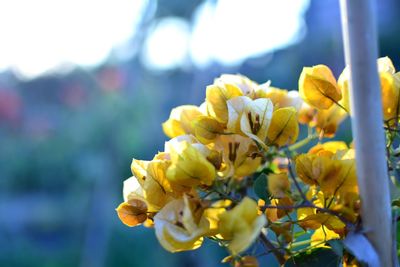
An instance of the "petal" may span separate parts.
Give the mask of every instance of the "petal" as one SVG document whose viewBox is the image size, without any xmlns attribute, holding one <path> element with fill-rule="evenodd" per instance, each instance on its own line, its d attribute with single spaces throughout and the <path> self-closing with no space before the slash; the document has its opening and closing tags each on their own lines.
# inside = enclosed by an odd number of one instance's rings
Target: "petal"
<svg viewBox="0 0 400 267">
<path fill-rule="evenodd" d="M 299 126 L 297 120 L 296 114 L 296 110 L 292 107 L 288 107 L 286 108 L 280 108 L 273 112 L 271 123 L 268 130 L 268 138 L 270 143 L 279 146 L 283 146 L 293 144 L 297 139 L 299 131 Z"/>
<path fill-rule="evenodd" d="M 269 126 L 272 118 L 273 108 L 273 104 L 269 99 L 265 99 L 261 98 L 253 101 L 248 105 L 246 106 L 244 111 L 241 116 L 240 123 L 240 128 L 243 133 L 249 137 L 256 141 L 260 144 L 265 146 L 265 142 L 267 135 Z"/>
<path fill-rule="evenodd" d="M 303 68 L 299 81 L 299 92 L 304 101 L 313 106 L 319 109 L 327 109 L 337 102 L 342 99 L 341 93 L 337 85 L 336 80 L 331 71 L 327 66 L 323 65 L 318 65 L 316 66 Z"/>
<path fill-rule="evenodd" d="M 198 140 L 204 144 L 207 144 L 212 142 L 218 135 L 223 133 L 224 131 L 224 126 L 217 121 L 217 120 L 212 117 L 205 116 L 201 116 L 197 118 L 192 122 L 192 126 L 194 130 L 194 134 Z"/>
<path fill-rule="evenodd" d="M 130 227 L 133 227 L 142 223 L 147 219 L 147 207 L 145 203 L 141 201 L 137 200 L 135 200 L 128 203 L 125 202 L 120 204 L 116 210 L 119 218 L 126 225 Z"/>
<path fill-rule="evenodd" d="M 206 93 L 207 110 L 209 115 L 213 117 L 219 121 L 219 122 L 224 124 L 228 122 L 228 110 L 226 102 L 230 99 L 242 95 L 241 90 L 237 86 L 220 84 L 216 85 L 207 86 Z"/>
</svg>

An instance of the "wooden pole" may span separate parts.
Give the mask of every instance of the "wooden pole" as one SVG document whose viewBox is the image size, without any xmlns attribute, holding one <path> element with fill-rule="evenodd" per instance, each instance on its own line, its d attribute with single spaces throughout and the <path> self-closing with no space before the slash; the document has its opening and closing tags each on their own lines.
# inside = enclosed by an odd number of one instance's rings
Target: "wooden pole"
<svg viewBox="0 0 400 267">
<path fill-rule="evenodd" d="M 395 266 L 393 254 L 392 222 L 389 187 L 389 180 L 385 152 L 385 140 L 383 126 L 383 119 L 380 84 L 377 68 L 378 49 L 375 16 L 375 4 L 373 0 L 340 0 L 344 48 L 346 64 L 350 67 L 350 90 L 352 127 L 356 153 L 356 160 L 359 189 L 362 203 L 362 217 L 363 229 L 367 237 L 379 255 L 380 266 L 385 267 Z"/>
</svg>

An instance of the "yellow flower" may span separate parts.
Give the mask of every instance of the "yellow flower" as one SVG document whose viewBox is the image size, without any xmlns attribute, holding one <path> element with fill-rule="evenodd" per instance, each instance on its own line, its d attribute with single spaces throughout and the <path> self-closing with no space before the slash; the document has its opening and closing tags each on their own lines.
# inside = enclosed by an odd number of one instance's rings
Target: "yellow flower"
<svg viewBox="0 0 400 267">
<path fill-rule="evenodd" d="M 273 108 L 272 102 L 268 99 L 260 98 L 261 99 L 252 100 L 246 96 L 242 96 L 231 99 L 227 102 L 229 114 L 229 118 L 227 127 L 229 132 L 234 133 L 240 134 L 251 138 L 256 141 L 261 145 L 265 146 L 265 142 L 267 135 L 269 125 L 272 118 Z"/>
<path fill-rule="evenodd" d="M 215 168 L 207 159 L 208 155 L 204 155 L 204 153 L 211 153 L 203 144 L 191 144 L 187 141 L 183 141 L 181 142 L 174 142 L 169 148 L 171 161 L 171 165 L 169 166 L 166 174 L 169 181 L 184 186 L 194 187 L 201 184 L 210 185 L 212 184 L 216 176 L 216 172 Z"/>
<path fill-rule="evenodd" d="M 201 246 L 203 239 L 203 235 L 208 232 L 209 226 L 208 221 L 203 216 L 203 208 L 198 200 L 188 199 L 185 195 L 184 199 L 174 200 L 170 202 L 161 209 L 154 218 L 154 221 L 156 236 L 161 245 L 167 250 L 171 252 L 176 252 L 196 249 Z"/>
<path fill-rule="evenodd" d="M 231 254 L 235 255 L 244 251 L 253 243 L 260 233 L 266 222 L 266 218 L 262 215 L 258 215 L 258 210 L 257 203 L 253 200 L 247 197 L 245 197 L 240 203 L 231 210 L 227 211 L 219 216 L 220 219 L 219 224 L 219 230 L 224 239 L 229 240 L 228 248 Z"/>
<path fill-rule="evenodd" d="M 273 198 L 283 198 L 287 196 L 287 194 L 290 190 L 290 184 L 287 173 L 281 173 L 277 174 L 269 174 L 268 177 L 268 189 L 270 193 Z"/>
<path fill-rule="evenodd" d="M 324 226 L 333 231 L 337 233 L 342 233 L 346 225 L 337 217 L 333 215 L 326 213 L 316 213 L 315 209 L 311 208 L 301 208 L 297 209 L 298 223 L 300 226 L 306 229 L 312 229 L 316 230 L 322 226 Z"/>
<path fill-rule="evenodd" d="M 154 212 L 158 211 L 165 205 L 173 199 L 173 192 L 171 184 L 166 177 L 166 172 L 170 162 L 165 162 L 158 160 L 149 163 L 147 175 L 146 179 L 143 186 L 143 194 L 146 201 L 148 203 L 149 211 Z"/>
<path fill-rule="evenodd" d="M 283 217 L 289 214 L 292 210 L 291 208 L 287 208 L 292 206 L 293 206 L 293 200 L 289 197 L 284 197 L 280 198 L 275 198 L 271 199 L 271 206 L 275 206 L 277 207 L 282 206 L 287 207 L 284 209 L 272 208 L 268 208 L 265 210 L 265 214 L 269 221 L 274 222 Z"/>
<path fill-rule="evenodd" d="M 215 83 L 224 84 L 229 84 L 234 85 L 240 89 L 243 95 L 250 96 L 248 97 L 253 97 L 255 88 L 257 88 L 258 84 L 247 77 L 239 74 L 234 75 L 232 74 L 222 74 L 220 77 L 215 80 Z"/>
<path fill-rule="evenodd" d="M 225 83 L 220 80 L 218 80 L 212 85 L 207 86 L 206 93 L 206 104 L 208 115 L 213 116 L 219 123 L 226 124 L 228 121 L 228 110 L 226 102 L 230 99 L 239 96 L 244 95 L 240 88 L 236 85 L 232 83 Z"/>
<path fill-rule="evenodd" d="M 134 199 L 137 199 L 145 202 L 148 208 L 149 212 L 156 212 L 162 208 L 167 203 L 175 198 L 179 198 L 186 192 L 190 191 L 190 188 L 177 184 L 167 179 L 166 174 L 171 162 L 168 158 L 168 154 L 164 153 L 158 153 L 152 161 L 141 161 L 133 159 L 131 166 L 133 176 L 124 182 L 123 193 L 125 202 L 129 202 Z"/>
<path fill-rule="evenodd" d="M 150 161 L 148 161 L 133 159 L 131 165 L 131 171 L 134 177 L 136 177 L 137 181 L 139 182 L 141 186 L 143 186 L 147 173 L 147 168 Z"/>
<path fill-rule="evenodd" d="M 398 119 L 394 119 L 399 115 L 399 102 L 400 80 L 400 75 L 398 74 L 393 75 L 383 71 L 380 75 L 381 88 L 382 96 L 382 100 L 383 112 L 384 120 L 392 120 L 389 122 L 394 123 L 398 121 Z"/>
<path fill-rule="evenodd" d="M 340 75 L 338 79 L 338 87 L 340 88 L 342 95 L 342 99 L 338 102 L 344 107 L 345 107 L 348 112 L 351 113 L 350 101 L 349 82 L 350 76 L 350 72 L 348 66 L 346 66 Z"/>
<path fill-rule="evenodd" d="M 348 150 L 348 147 L 345 142 L 339 141 L 329 141 L 331 142 L 326 142 L 322 144 L 318 144 L 311 148 L 308 153 L 311 154 L 318 154 L 319 152 L 323 152 L 328 151 L 334 154 L 342 150 Z"/>
<path fill-rule="evenodd" d="M 302 102 L 302 103 L 299 110 L 298 111 L 298 119 L 299 123 L 304 124 L 309 124 L 314 118 L 317 111 L 318 110 L 309 105 L 305 102 Z"/>
<path fill-rule="evenodd" d="M 269 83 L 261 85 L 260 85 L 256 91 L 256 98 L 267 98 L 271 100 L 274 106 L 274 110 L 280 108 L 288 107 L 292 107 L 296 109 L 297 110 L 299 110 L 303 102 L 299 95 L 298 91 L 289 91 L 269 86 Z"/>
<path fill-rule="evenodd" d="M 126 202 L 121 203 L 116 210 L 119 218 L 126 225 L 130 227 L 136 226 L 146 221 L 147 217 L 147 207 L 146 203 L 142 201 L 137 199 L 133 199 L 132 201 Z"/>
<path fill-rule="evenodd" d="M 145 200 L 142 186 L 139 182 L 138 178 L 134 176 L 132 176 L 124 181 L 123 186 L 123 194 L 124 202 L 127 202 L 132 199 L 136 199 Z"/>
<path fill-rule="evenodd" d="M 304 67 L 300 76 L 299 81 L 299 92 L 301 97 L 305 101 L 310 105 L 315 107 L 319 109 L 326 109 L 330 108 L 333 104 L 338 102 L 342 97 L 341 93 L 337 85 L 336 80 L 328 66 L 322 65 L 317 65 L 312 67 Z"/>
<path fill-rule="evenodd" d="M 256 171 L 259 167 L 261 163 L 261 158 L 256 156 L 258 151 L 258 148 L 250 138 L 241 136 L 241 135 L 234 134 L 232 135 L 222 135 L 218 137 L 215 141 L 213 149 L 217 150 L 222 152 L 222 156 L 224 165 L 220 172 L 218 172 L 218 175 L 224 178 L 231 177 L 238 178 L 250 175 Z"/>
<path fill-rule="evenodd" d="M 318 185 L 326 197 L 330 197 L 334 195 L 340 196 L 349 193 L 358 193 L 356 172 L 354 159 L 350 159 L 340 160 L 326 154 L 321 155 L 311 154 L 302 154 L 296 158 L 296 171 L 300 179 L 301 179 L 306 183 L 310 185 Z"/>
<path fill-rule="evenodd" d="M 199 107 L 191 105 L 183 105 L 172 109 L 169 119 L 162 124 L 163 131 L 168 137 L 173 138 L 181 135 L 188 134 L 193 134 L 192 121 L 198 117 L 204 115 L 199 109 Z"/>
<path fill-rule="evenodd" d="M 209 222 L 209 230 L 207 234 L 207 236 L 215 236 L 221 239 L 223 238 L 223 237 L 219 235 L 219 227 L 218 229 L 219 221 L 219 216 L 226 211 L 227 208 L 232 205 L 232 201 L 228 200 L 221 200 L 214 202 L 211 206 L 211 207 L 205 209 L 204 212 L 204 216 Z"/>
<path fill-rule="evenodd" d="M 278 109 L 273 112 L 272 119 L 269 127 L 267 136 L 270 144 L 278 145 L 279 147 L 291 144 L 293 144 L 297 139 L 299 131 L 299 126 L 297 121 L 297 117 L 295 108 L 291 107 L 282 108 Z"/>
<path fill-rule="evenodd" d="M 315 126 L 318 132 L 324 136 L 329 138 L 334 136 L 337 130 L 339 124 L 347 117 L 348 113 L 342 109 L 342 108 L 337 105 L 332 105 L 329 109 L 323 110 L 318 110 L 312 123 L 310 123 L 310 126 L 314 127 Z"/>
<path fill-rule="evenodd" d="M 330 230 L 323 226 L 322 226 L 315 230 L 315 231 L 311 237 L 311 246 L 325 247 L 325 242 L 332 239 L 339 239 L 340 237 L 340 235 L 331 230 Z"/>
<path fill-rule="evenodd" d="M 224 132 L 224 126 L 220 123 L 214 118 L 209 116 L 199 116 L 199 117 L 195 119 L 192 123 L 193 131 L 194 129 L 194 134 L 197 139 L 204 144 L 208 144 L 215 140 L 216 137 Z"/>
<path fill-rule="evenodd" d="M 382 101 L 384 120 L 392 120 L 389 122 L 393 123 L 397 121 L 397 120 L 392 119 L 399 115 L 399 105 L 400 77 L 400 73 L 395 73 L 395 69 L 391 60 L 387 57 L 382 57 L 377 60 L 379 74 L 380 78 Z M 350 75 L 348 66 L 346 66 L 339 78 L 338 83 L 343 95 L 343 99 L 340 103 L 350 112 L 350 108 L 349 87 L 349 81 Z"/>
</svg>

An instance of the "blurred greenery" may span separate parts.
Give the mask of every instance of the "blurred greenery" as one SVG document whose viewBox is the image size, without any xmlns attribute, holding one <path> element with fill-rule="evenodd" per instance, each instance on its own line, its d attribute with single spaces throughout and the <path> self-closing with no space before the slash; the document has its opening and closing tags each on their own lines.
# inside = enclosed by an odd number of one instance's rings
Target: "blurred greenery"
<svg viewBox="0 0 400 267">
<path fill-rule="evenodd" d="M 314 0 L 306 13 L 307 33 L 300 42 L 282 50 L 248 59 L 238 66 L 224 66 L 214 63 L 204 70 L 196 67 L 178 67 L 172 70 L 158 72 L 145 68 L 137 55 L 124 62 L 109 61 L 93 69 L 76 68 L 71 72 L 63 74 L 49 74 L 29 81 L 21 80 L 11 71 L 0 73 L 0 266 L 43 266 L 48 267 L 91 266 L 221 266 L 220 261 L 227 253 L 209 240 L 197 251 L 174 254 L 167 253 L 158 243 L 152 230 L 142 227 L 130 229 L 120 223 L 114 210 L 122 200 L 122 182 L 130 176 L 130 163 L 132 158 L 149 159 L 158 151 L 163 149 L 163 144 L 166 139 L 162 132 L 161 123 L 168 118 L 170 109 L 180 104 L 200 104 L 204 98 L 206 85 L 222 73 L 243 73 L 259 83 L 271 79 L 274 86 L 289 89 L 297 89 L 297 80 L 302 67 L 322 63 L 331 67 L 337 77 L 344 67 L 338 6 L 337 0 L 318 1 Z M 400 19 L 400 3 L 394 0 L 381 2 L 379 20 L 381 55 L 391 57 L 396 64 L 400 62 L 400 36 L 396 34 Z M 190 20 L 195 9 L 203 1 L 191 0 L 187 1 L 158 1 L 157 11 L 152 20 L 168 16 L 177 16 Z M 349 121 L 342 125 L 338 137 L 350 141 Z M 143 47 L 143 39 L 134 39 L 138 47 Z M 272 262 L 270 256 L 263 258 L 266 262 Z"/>
</svg>

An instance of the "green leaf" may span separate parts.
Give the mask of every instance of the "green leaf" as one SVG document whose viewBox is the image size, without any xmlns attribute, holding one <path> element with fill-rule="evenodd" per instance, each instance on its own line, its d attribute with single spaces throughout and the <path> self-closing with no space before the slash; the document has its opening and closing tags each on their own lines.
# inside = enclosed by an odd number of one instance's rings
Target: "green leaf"
<svg viewBox="0 0 400 267">
<path fill-rule="evenodd" d="M 322 267 L 320 266 L 327 267 L 336 267 L 341 266 L 341 259 L 332 249 L 326 248 L 317 248 L 304 252 L 300 253 L 292 257 L 287 260 L 284 266 L 287 267 Z"/>
<path fill-rule="evenodd" d="M 341 240 L 339 239 L 332 239 L 328 241 L 327 242 L 327 243 L 332 249 L 339 257 L 343 257 L 343 254 L 344 246 Z"/>
<path fill-rule="evenodd" d="M 258 176 L 256 180 L 254 182 L 254 186 L 253 184 L 254 191 L 258 197 L 268 202 L 269 198 L 267 187 L 267 178 L 266 174 L 262 173 L 262 174 Z"/>
</svg>

